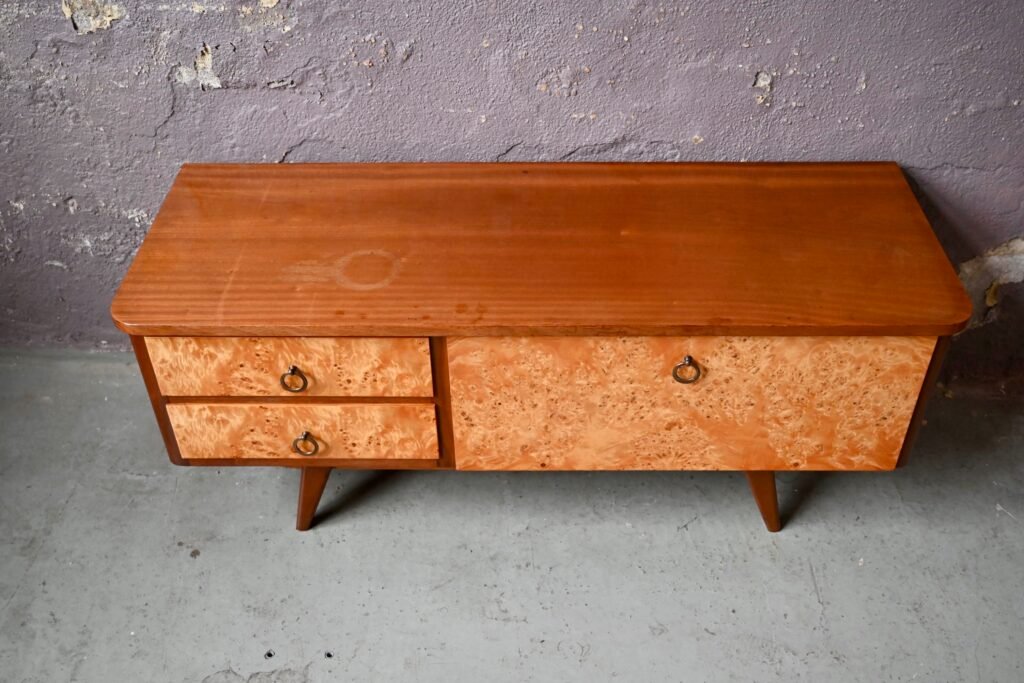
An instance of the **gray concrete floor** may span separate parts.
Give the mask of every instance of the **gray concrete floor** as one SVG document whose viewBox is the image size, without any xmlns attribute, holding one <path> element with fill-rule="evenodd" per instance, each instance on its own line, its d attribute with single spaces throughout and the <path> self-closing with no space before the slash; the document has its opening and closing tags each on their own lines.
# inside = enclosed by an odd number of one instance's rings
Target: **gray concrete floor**
<svg viewBox="0 0 1024 683">
<path fill-rule="evenodd" d="M 311 533 L 293 531 L 298 473 L 292 470 L 180 468 L 169 465 L 132 357 L 65 352 L 6 352 L 0 356 L 0 676 L 2 681 L 429 681 L 1024 681 L 1024 405 L 936 398 L 909 468 L 884 474 L 786 475 L 780 479 L 784 506 L 799 504 L 782 534 L 766 534 L 741 476 L 733 473 L 333 473 L 321 507 L 328 514 Z"/>
</svg>

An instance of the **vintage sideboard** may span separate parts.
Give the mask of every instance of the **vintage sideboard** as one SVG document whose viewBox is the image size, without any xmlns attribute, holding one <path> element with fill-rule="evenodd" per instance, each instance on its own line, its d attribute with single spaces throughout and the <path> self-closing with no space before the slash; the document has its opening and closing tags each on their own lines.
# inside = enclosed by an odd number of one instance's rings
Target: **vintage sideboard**
<svg viewBox="0 0 1024 683">
<path fill-rule="evenodd" d="M 301 469 L 297 528 L 309 529 L 331 468 L 499 470 L 735 470 L 745 472 L 767 528 L 780 529 L 774 472 L 786 470 L 890 470 L 902 463 L 951 334 L 961 330 L 970 316 L 970 302 L 896 163 L 489 164 L 414 164 L 187 165 L 182 168 L 112 303 L 112 317 L 132 341 L 170 458 L 175 464 L 284 466 Z"/>
</svg>

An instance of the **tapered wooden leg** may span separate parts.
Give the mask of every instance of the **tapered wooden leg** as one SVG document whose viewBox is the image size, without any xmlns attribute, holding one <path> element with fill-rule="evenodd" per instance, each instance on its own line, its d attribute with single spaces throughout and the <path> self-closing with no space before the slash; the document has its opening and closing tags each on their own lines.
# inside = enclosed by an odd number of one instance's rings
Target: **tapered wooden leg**
<svg viewBox="0 0 1024 683">
<path fill-rule="evenodd" d="M 768 531 L 776 532 L 781 530 L 781 526 L 776 488 L 775 475 L 774 471 L 749 471 L 745 473 L 756 502 Z"/>
<path fill-rule="evenodd" d="M 311 526 L 313 518 L 332 469 L 328 467 L 308 467 L 301 469 L 301 475 L 296 528 L 300 531 L 308 530 Z"/>
</svg>

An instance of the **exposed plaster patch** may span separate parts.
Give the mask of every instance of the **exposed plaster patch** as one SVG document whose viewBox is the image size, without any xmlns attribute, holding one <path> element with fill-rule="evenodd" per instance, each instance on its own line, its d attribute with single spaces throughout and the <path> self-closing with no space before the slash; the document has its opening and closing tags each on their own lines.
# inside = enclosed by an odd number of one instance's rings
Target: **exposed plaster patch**
<svg viewBox="0 0 1024 683">
<path fill-rule="evenodd" d="M 1024 282 L 1024 238 L 1016 237 L 962 264 L 959 269 L 959 275 L 972 301 L 974 310 L 969 328 L 978 327 L 989 323 L 998 318 L 999 288 L 1004 285 Z"/>
<path fill-rule="evenodd" d="M 352 42 L 347 49 L 349 64 L 354 67 L 360 67 L 368 69 L 385 69 L 392 65 L 397 66 L 403 65 L 414 55 L 416 40 L 409 40 L 398 42 L 378 32 L 374 32 L 365 35 Z M 372 86 L 372 81 L 366 85 Z"/>
<path fill-rule="evenodd" d="M 141 209 L 123 209 L 119 211 L 121 215 L 131 221 L 138 228 L 144 227 L 149 225 L 151 221 L 149 213 Z"/>
<path fill-rule="evenodd" d="M 241 5 L 238 10 L 238 17 L 244 29 L 251 31 L 266 29 L 278 29 L 285 33 L 291 31 L 294 25 L 279 6 L 279 0 L 259 0 L 255 5 L 245 4 Z"/>
<path fill-rule="evenodd" d="M 175 5 L 169 4 L 158 4 L 154 9 L 159 12 L 191 12 L 197 14 L 204 14 L 208 12 L 226 12 L 229 8 L 223 4 L 204 4 L 197 2 L 183 3 Z"/>
<path fill-rule="evenodd" d="M 219 79 L 213 70 L 212 52 L 208 45 L 204 44 L 199 54 L 194 61 L 194 67 L 179 65 L 174 72 L 174 79 L 179 83 L 188 85 L 196 81 L 203 91 L 214 89 L 219 89 L 223 87 Z"/>
<path fill-rule="evenodd" d="M 414 52 L 415 46 L 415 40 L 409 40 L 401 43 L 396 46 L 399 57 L 401 63 L 405 63 L 410 59 Z"/>
<path fill-rule="evenodd" d="M 767 71 L 758 71 L 755 75 L 754 81 L 752 87 L 763 91 L 755 97 L 757 103 L 767 107 L 771 106 L 772 92 L 774 80 L 773 74 Z"/>
<path fill-rule="evenodd" d="M 71 21 L 73 27 L 78 34 L 82 35 L 109 28 L 113 22 L 124 17 L 124 11 L 121 6 L 102 2 L 98 0 L 62 0 L 61 7 L 64 16 Z"/>
<path fill-rule="evenodd" d="M 1022 100 L 1018 98 L 1012 99 L 1004 92 L 996 96 L 988 99 L 979 100 L 966 104 L 961 101 L 954 102 L 954 109 L 944 117 L 943 122 L 949 122 L 963 116 L 968 117 L 1014 109 L 1021 106 Z"/>
<path fill-rule="evenodd" d="M 5 222 L 2 214 L 0 214 L 0 261 L 5 262 L 12 262 L 16 259 L 15 238 L 13 230 L 8 228 Z"/>
<path fill-rule="evenodd" d="M 141 209 L 127 209 L 115 206 L 99 201 L 95 205 L 76 208 L 77 213 L 100 217 L 108 229 L 101 231 L 85 227 L 68 231 L 61 234 L 61 243 L 72 250 L 74 254 L 100 259 L 115 264 L 121 264 L 128 260 L 136 251 L 151 221 L 149 213 Z M 75 259 L 71 259 L 70 264 L 65 269 L 75 265 Z M 62 267 L 54 263 L 46 263 L 52 267 Z M 77 221 L 75 226 L 82 225 L 85 221 Z M 52 203 L 56 207 L 60 204 Z"/>
</svg>

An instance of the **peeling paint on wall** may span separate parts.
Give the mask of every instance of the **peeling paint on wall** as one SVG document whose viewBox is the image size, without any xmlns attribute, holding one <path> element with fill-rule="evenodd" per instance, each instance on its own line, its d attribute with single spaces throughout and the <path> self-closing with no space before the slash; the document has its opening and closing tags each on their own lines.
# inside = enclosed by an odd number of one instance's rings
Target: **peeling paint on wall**
<svg viewBox="0 0 1024 683">
<path fill-rule="evenodd" d="M 178 65 L 174 77 L 177 82 L 183 84 L 197 83 L 201 90 L 219 89 L 223 87 L 221 82 L 213 70 L 213 58 L 211 49 L 208 45 L 204 44 L 192 67 Z"/>
<path fill-rule="evenodd" d="M 113 22 L 124 17 L 125 13 L 120 5 L 104 3 L 97 0 L 62 0 L 61 7 L 65 17 L 71 21 L 73 27 L 78 34 L 86 34 L 110 28 Z"/>
<path fill-rule="evenodd" d="M 290 32 L 293 28 L 294 24 L 279 5 L 279 0 L 260 0 L 254 4 L 243 4 L 239 6 L 238 14 L 241 25 L 246 31 L 256 31 L 264 29 L 277 29 L 284 33 Z"/>
<path fill-rule="evenodd" d="M 766 71 L 758 71 L 755 76 L 752 88 L 759 89 L 763 92 L 755 96 L 757 103 L 769 107 L 771 104 L 771 96 L 774 78 L 770 72 Z"/>
<path fill-rule="evenodd" d="M 1024 282 L 1024 238 L 1017 237 L 962 264 L 959 270 L 960 277 L 972 300 L 974 311 L 969 327 L 976 327 L 993 322 L 998 317 L 999 291 L 1000 287 L 1010 284 Z"/>
</svg>

